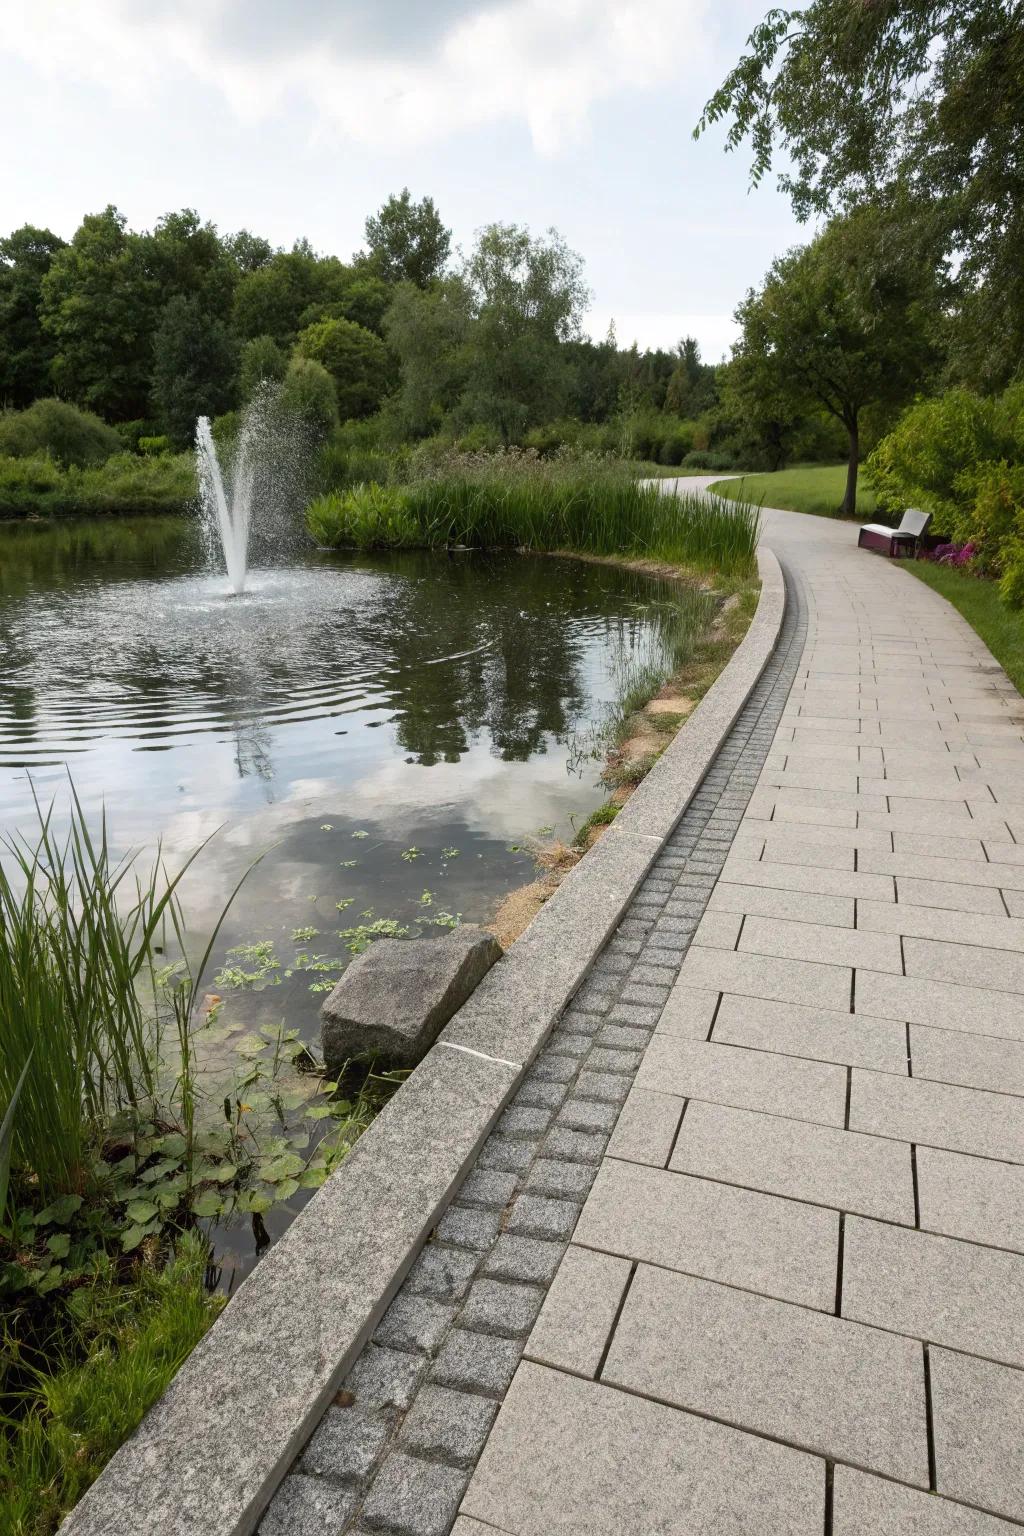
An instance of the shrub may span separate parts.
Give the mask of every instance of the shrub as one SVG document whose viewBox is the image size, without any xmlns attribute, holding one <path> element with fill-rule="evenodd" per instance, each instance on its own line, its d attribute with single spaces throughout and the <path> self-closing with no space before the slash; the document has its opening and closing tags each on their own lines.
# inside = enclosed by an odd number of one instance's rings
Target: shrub
<svg viewBox="0 0 1024 1536">
<path fill-rule="evenodd" d="M 0 457 L 0 517 L 61 516 L 85 514 L 183 512 L 197 493 L 192 455 L 163 454 L 147 458 L 122 451 L 97 467 L 63 469 L 44 454 L 24 459 Z"/>
<path fill-rule="evenodd" d="M 21 458 L 47 453 L 60 465 L 82 467 L 100 465 L 122 448 L 122 441 L 117 431 L 107 425 L 97 416 L 62 400 L 56 398 L 39 400 L 23 411 L 6 411 L 0 414 L 0 454 Z"/>
<path fill-rule="evenodd" d="M 242 347 L 239 360 L 238 381 L 239 397 L 246 404 L 261 384 L 268 382 L 279 382 L 284 378 L 288 364 L 286 355 L 271 335 L 260 335 L 250 340 Z"/>
<path fill-rule="evenodd" d="M 334 381 L 337 395 L 337 412 L 341 419 L 368 415 L 377 409 L 387 388 L 389 369 L 389 358 L 386 346 L 377 335 L 352 321 L 331 317 L 309 326 L 299 334 L 296 344 L 297 358 L 310 359 L 322 365 Z"/>
<path fill-rule="evenodd" d="M 156 435 L 152 436 L 143 436 L 138 439 L 138 452 L 144 456 L 152 456 L 170 452 L 171 446 L 169 438 L 165 435 Z"/>
<path fill-rule="evenodd" d="M 334 382 L 330 374 L 321 363 L 303 356 L 295 356 L 290 363 L 281 386 L 280 403 L 284 410 L 294 413 L 303 423 L 315 442 L 322 442 L 338 421 L 338 407 Z"/>
</svg>

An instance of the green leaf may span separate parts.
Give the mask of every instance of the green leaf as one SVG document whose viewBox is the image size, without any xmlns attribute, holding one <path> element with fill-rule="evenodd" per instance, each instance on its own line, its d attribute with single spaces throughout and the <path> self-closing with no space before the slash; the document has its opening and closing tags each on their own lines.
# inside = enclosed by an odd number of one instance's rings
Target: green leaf
<svg viewBox="0 0 1024 1536">
<path fill-rule="evenodd" d="M 145 1238 L 153 1234 L 156 1230 L 156 1223 L 148 1223 L 144 1225 L 135 1224 L 125 1229 L 121 1237 L 121 1246 L 123 1251 L 127 1253 L 135 1250 Z"/>
<path fill-rule="evenodd" d="M 70 1219 L 81 1207 L 83 1203 L 82 1197 L 77 1195 L 66 1195 L 59 1198 L 35 1215 L 34 1221 L 37 1226 L 43 1226 L 50 1224 L 65 1225 Z"/>
<path fill-rule="evenodd" d="M 312 1168 L 307 1168 L 300 1177 L 298 1182 L 301 1188 L 314 1189 L 321 1187 L 326 1180 L 328 1173 L 325 1167 L 320 1166 Z"/>
<path fill-rule="evenodd" d="M 290 1178 L 280 1183 L 276 1189 L 276 1193 L 278 1201 L 286 1201 L 292 1197 L 298 1190 L 300 1186 L 300 1181 L 295 1178 Z"/>
<path fill-rule="evenodd" d="M 64 1232 L 53 1234 L 48 1240 L 47 1247 L 51 1254 L 58 1258 L 65 1258 L 69 1254 L 71 1241 L 69 1233 Z"/>
<path fill-rule="evenodd" d="M 220 1214 L 223 1206 L 223 1198 L 213 1190 L 204 1190 L 194 1197 L 192 1204 L 192 1212 L 199 1217 L 215 1217 Z"/>
<path fill-rule="evenodd" d="M 304 1167 L 303 1159 L 294 1153 L 286 1153 L 271 1160 L 260 1167 L 260 1176 L 266 1183 L 274 1184 L 301 1173 Z"/>
<path fill-rule="evenodd" d="M 63 1277 L 63 1271 L 61 1265 L 54 1265 L 42 1275 L 37 1284 L 36 1289 L 39 1295 L 45 1295 L 59 1286 Z"/>
<path fill-rule="evenodd" d="M 150 1200 L 144 1199 L 139 1199 L 131 1202 L 127 1208 L 127 1215 L 130 1221 L 143 1226 L 158 1215 L 158 1206 Z"/>
</svg>

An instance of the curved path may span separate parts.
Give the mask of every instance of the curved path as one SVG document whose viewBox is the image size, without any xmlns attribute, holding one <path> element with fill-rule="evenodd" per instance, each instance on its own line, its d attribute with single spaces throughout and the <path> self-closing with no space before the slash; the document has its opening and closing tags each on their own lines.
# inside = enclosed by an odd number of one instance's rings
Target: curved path
<svg viewBox="0 0 1024 1536">
<path fill-rule="evenodd" d="M 790 596 L 785 627 L 767 670 L 623 922 L 556 1030 L 261 1526 L 264 1536 L 389 1532 L 394 1536 L 585 1536 L 1007 1536 L 1024 1522 L 1024 702 L 981 642 L 947 603 L 896 565 L 858 550 L 851 525 L 768 511 L 763 535 L 784 564 Z"/>
</svg>

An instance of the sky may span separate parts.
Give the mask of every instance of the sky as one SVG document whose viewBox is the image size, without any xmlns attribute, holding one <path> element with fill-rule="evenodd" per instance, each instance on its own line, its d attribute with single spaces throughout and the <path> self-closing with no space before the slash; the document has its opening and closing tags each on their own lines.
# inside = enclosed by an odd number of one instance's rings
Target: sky
<svg viewBox="0 0 1024 1536">
<path fill-rule="evenodd" d="M 553 225 L 584 258 L 593 299 L 584 327 L 600 339 L 613 318 L 620 344 L 672 347 L 686 334 L 696 335 L 707 362 L 728 354 L 735 306 L 779 253 L 808 237 L 773 184 L 749 191 L 747 150 L 725 154 L 721 129 L 694 143 L 691 134 L 705 100 L 738 56 L 769 0 L 141 0 L 2 0 L 0 89 L 7 140 L 0 162 L 0 233 L 29 221 L 70 238 L 83 213 L 115 203 L 134 228 L 149 228 L 163 212 L 188 206 L 226 232 L 246 227 L 285 247 L 306 235 L 317 249 L 347 258 L 362 245 L 365 217 L 401 187 L 433 197 L 459 248 L 470 249 L 475 229 L 494 221 L 527 224 L 536 234 Z"/>
</svg>

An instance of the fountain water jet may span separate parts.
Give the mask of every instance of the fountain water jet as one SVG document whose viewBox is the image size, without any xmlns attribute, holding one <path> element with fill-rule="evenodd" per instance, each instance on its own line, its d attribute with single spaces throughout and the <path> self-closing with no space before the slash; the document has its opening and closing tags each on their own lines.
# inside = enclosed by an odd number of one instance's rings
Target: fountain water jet
<svg viewBox="0 0 1024 1536">
<path fill-rule="evenodd" d="M 196 451 L 203 524 L 208 544 L 213 548 L 215 533 L 222 549 L 228 577 L 235 595 L 242 593 L 245 587 L 255 474 L 254 450 L 255 440 L 255 423 L 253 413 L 247 411 L 241 429 L 229 495 L 226 489 L 209 418 L 199 417 L 196 432 Z"/>
</svg>

